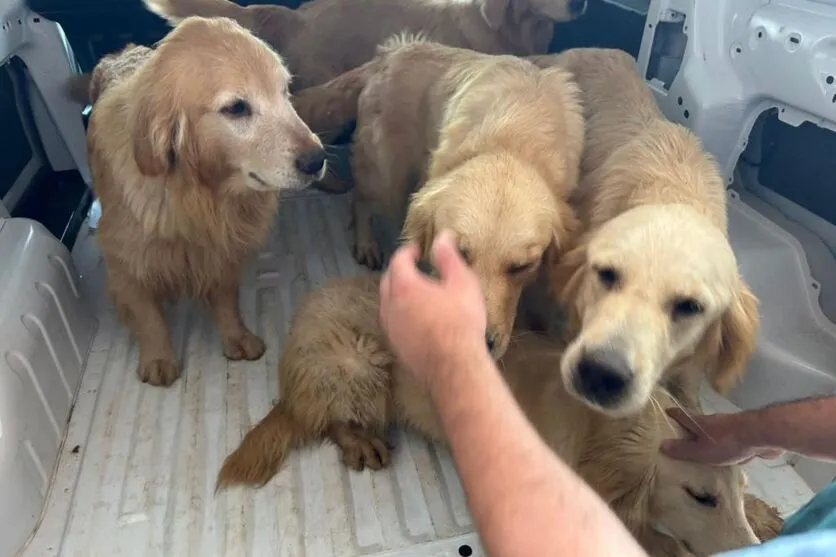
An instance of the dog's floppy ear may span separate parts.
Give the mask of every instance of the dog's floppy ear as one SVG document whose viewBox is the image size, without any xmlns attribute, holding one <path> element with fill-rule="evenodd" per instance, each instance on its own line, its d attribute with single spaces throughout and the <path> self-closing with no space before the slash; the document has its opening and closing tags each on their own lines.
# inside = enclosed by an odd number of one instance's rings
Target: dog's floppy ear
<svg viewBox="0 0 836 557">
<path fill-rule="evenodd" d="M 550 336 L 559 335 L 566 322 L 566 311 L 559 302 L 560 296 L 552 286 L 552 275 L 558 267 L 564 253 L 570 251 L 576 239 L 581 224 L 568 204 L 560 204 L 554 227 L 553 238 L 546 250 L 535 281 L 524 288 L 520 298 L 519 313 L 524 313 L 528 327 L 539 332 L 543 332 Z"/>
<path fill-rule="evenodd" d="M 506 13 L 510 5 L 513 0 L 482 0 L 481 11 L 483 17 L 491 29 L 496 30 L 500 28 L 504 22 L 506 17 Z"/>
<path fill-rule="evenodd" d="M 158 93 L 162 88 L 162 84 L 158 84 L 154 87 L 148 87 L 140 94 L 132 116 L 130 133 L 133 137 L 133 154 L 140 172 L 147 176 L 158 176 L 171 172 L 176 162 L 177 154 L 184 142 L 186 118 L 176 105 L 176 96 L 167 91 L 162 94 Z"/>
<path fill-rule="evenodd" d="M 554 22 L 544 17 L 538 18 L 530 18 L 522 22 L 522 13 L 515 12 L 515 18 L 519 19 L 518 23 L 522 23 L 522 41 L 528 53 L 546 53 L 554 35 Z"/>
<path fill-rule="evenodd" d="M 560 254 L 553 253 L 547 261 L 549 268 L 549 290 L 552 295 L 566 304 L 573 305 L 581 285 L 586 266 L 587 247 L 585 242 L 579 241 L 570 249 Z"/>
<path fill-rule="evenodd" d="M 173 86 L 167 86 L 161 81 L 150 80 L 152 85 L 146 88 L 139 98 L 134 110 L 132 120 L 133 152 L 138 168 L 142 174 L 153 177 L 168 174 L 176 170 L 182 174 L 186 183 L 208 185 L 221 183 L 230 175 L 227 156 L 219 142 L 204 144 L 192 126 L 187 113 L 183 93 L 175 91 Z"/>
<path fill-rule="evenodd" d="M 712 385 L 716 391 L 722 394 L 727 393 L 741 377 L 751 355 L 755 348 L 760 319 L 759 315 L 758 300 L 745 283 L 741 280 L 739 289 L 732 301 L 731 305 L 721 317 L 718 355 L 712 378 Z"/>
<path fill-rule="evenodd" d="M 630 532 L 637 532 L 643 526 L 647 524 L 650 516 L 650 499 L 656 483 L 656 467 L 646 459 L 646 444 L 640 443 L 634 447 L 636 441 L 624 441 L 636 433 L 622 430 L 614 431 L 605 430 L 606 426 L 602 426 L 592 437 L 579 463 L 579 469 L 584 480 L 595 489 L 599 495 L 622 521 Z"/>
<path fill-rule="evenodd" d="M 547 251 L 547 257 L 545 263 L 552 265 L 556 264 L 562 255 L 570 251 L 574 245 L 576 245 L 581 228 L 581 224 L 575 212 L 568 203 L 562 202 L 558 202 L 553 225 L 553 238 Z"/>
<path fill-rule="evenodd" d="M 428 259 L 436 233 L 433 216 L 432 203 L 432 198 L 419 192 L 413 196 L 408 207 L 406 217 L 401 235 L 401 243 L 417 242 L 420 248 L 423 259 Z"/>
<path fill-rule="evenodd" d="M 569 250 L 562 253 L 552 252 L 544 262 L 547 266 L 548 280 L 548 293 L 550 299 L 559 302 L 563 323 L 561 330 L 568 336 L 564 339 L 568 342 L 579 329 L 581 317 L 578 303 L 580 291 L 586 272 L 587 247 L 584 239 L 577 239 Z"/>
</svg>

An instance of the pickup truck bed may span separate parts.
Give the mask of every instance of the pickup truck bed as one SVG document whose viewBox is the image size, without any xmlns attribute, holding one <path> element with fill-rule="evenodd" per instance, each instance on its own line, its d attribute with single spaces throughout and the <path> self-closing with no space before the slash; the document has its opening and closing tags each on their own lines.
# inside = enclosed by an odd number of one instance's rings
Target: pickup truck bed
<svg viewBox="0 0 836 557">
<path fill-rule="evenodd" d="M 306 192 L 284 199 L 270 243 L 248 270 L 241 293 L 244 318 L 268 343 L 265 358 L 255 362 L 229 362 L 223 358 L 214 326 L 204 311 L 187 303 L 173 308 L 169 321 L 185 365 L 183 376 L 170 388 L 153 388 L 140 383 L 135 376 L 137 348 L 117 321 L 103 290 L 103 267 L 93 235 L 79 240 L 73 254 L 84 294 L 95 309 L 99 322 L 41 522 L 23 557 L 156 557 L 367 556 L 434 557 L 482 555 L 459 481 L 448 452 L 413 435 L 397 432 L 393 464 L 387 471 L 358 473 L 344 468 L 333 445 L 298 451 L 278 476 L 261 490 L 236 489 L 214 494 L 214 478 L 224 457 L 235 448 L 248 428 L 266 413 L 277 393 L 276 365 L 289 318 L 303 293 L 333 277 L 364 272 L 350 257 L 348 225 L 349 197 Z M 786 515 L 811 498 L 813 492 L 789 464 L 756 462 L 749 466 L 751 491 L 779 508 Z M 705 393 L 707 410 L 729 411 L 734 405 L 712 393 Z"/>
</svg>

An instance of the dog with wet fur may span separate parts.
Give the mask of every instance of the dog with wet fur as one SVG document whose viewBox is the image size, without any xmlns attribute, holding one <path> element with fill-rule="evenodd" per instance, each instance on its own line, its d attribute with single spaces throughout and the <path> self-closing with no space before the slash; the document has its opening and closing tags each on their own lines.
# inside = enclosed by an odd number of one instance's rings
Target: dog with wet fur
<svg viewBox="0 0 836 557">
<path fill-rule="evenodd" d="M 372 59 L 378 46 L 391 36 L 400 33 L 420 34 L 430 40 L 444 44 L 491 54 L 531 55 L 545 53 L 552 39 L 555 23 L 573 20 L 583 15 L 587 6 L 587 0 L 350 0 L 313 0 L 293 9 L 278 5 L 259 5 L 243 6 L 229 0 L 142 0 L 147 8 L 168 21 L 175 23 L 188 16 L 230 17 L 272 45 L 284 58 L 295 77 L 294 87 L 296 91 L 321 84 Z"/>
<path fill-rule="evenodd" d="M 557 331 L 569 344 L 563 357 L 562 372 L 568 391 L 598 410 L 619 417 L 642 411 L 657 384 L 666 383 L 679 398 L 695 402 L 703 379 L 707 377 L 718 392 L 727 392 L 743 374 L 756 343 L 759 320 L 758 301 L 742 277 L 727 232 L 726 186 L 717 166 L 696 135 L 683 126 L 668 120 L 660 111 L 632 56 L 614 49 L 578 48 L 555 55 L 528 58 L 544 68 L 561 67 L 570 71 L 583 94 L 586 134 L 579 186 L 573 191 L 571 202 L 583 224 L 575 246 L 549 269 L 549 296 L 538 298 L 530 305 L 523 299 L 520 322 L 526 321 L 525 313 L 534 313 L 541 326 L 550 322 L 543 299 L 550 299 L 566 319 Z"/>
<path fill-rule="evenodd" d="M 372 268 L 380 268 L 385 255 L 371 229 L 374 217 L 401 231 L 401 240 L 417 242 L 426 255 L 439 230 L 451 229 L 465 258 L 480 280 L 488 315 L 486 342 L 495 358 L 501 356 L 510 338 L 521 290 L 535 278 L 543 261 L 557 259 L 576 236 L 577 219 L 567 200 L 576 185 L 584 137 L 584 124 L 578 91 L 569 73 L 558 67 L 544 71 L 518 57 L 486 55 L 402 35 L 386 43 L 375 59 L 320 86 L 303 90 L 293 100 L 300 115 L 314 129 L 328 128 L 356 119 L 357 127 L 353 140 L 354 211 L 355 259 Z"/>
<path fill-rule="evenodd" d="M 295 112 L 288 93 L 290 75 L 280 57 L 261 41 L 230 19 L 186 18 L 153 49 L 132 45 L 102 60 L 92 74 L 89 92 L 94 101 L 87 137 L 93 187 L 103 209 L 97 236 L 107 270 L 107 287 L 120 316 L 140 345 L 138 378 L 153 385 L 170 385 L 180 376 L 180 367 L 163 315 L 164 302 L 187 296 L 208 303 L 219 330 L 224 355 L 231 360 L 257 360 L 265 350 L 264 342 L 244 325 L 238 306 L 238 283 L 246 261 L 265 239 L 276 214 L 280 191 L 304 188 L 325 171 L 325 153 L 321 143 Z"/>
<path fill-rule="evenodd" d="M 740 466 L 720 468 L 667 458 L 659 449 L 664 439 L 686 434 L 664 411 L 679 404 L 662 388 L 654 389 L 653 402 L 633 417 L 613 418 L 592 409 L 568 393 L 561 379 L 562 345 L 530 333 L 516 336 L 498 366 L 521 409 L 545 442 L 596 490 L 653 555 L 708 555 L 758 542 L 746 516 L 744 501 L 745 476 Z M 390 449 L 385 433 L 388 425 L 399 424 L 432 440 L 446 442 L 441 422 L 428 392 L 394 355 L 379 320 L 379 278 L 367 276 L 338 280 L 307 295 L 292 319 L 278 368 L 281 393 L 278 404 L 244 438 L 239 447 L 227 457 L 218 476 L 218 488 L 240 485 L 258 486 L 267 482 L 280 470 L 292 450 L 325 440 L 333 441 L 341 451 L 344 463 L 355 470 L 380 469 L 390 464 Z"/>
</svg>

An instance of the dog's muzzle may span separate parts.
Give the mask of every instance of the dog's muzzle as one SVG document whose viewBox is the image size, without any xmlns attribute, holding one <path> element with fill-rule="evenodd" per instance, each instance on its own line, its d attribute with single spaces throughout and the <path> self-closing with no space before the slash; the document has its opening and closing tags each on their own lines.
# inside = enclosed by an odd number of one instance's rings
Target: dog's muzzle
<svg viewBox="0 0 836 557">
<path fill-rule="evenodd" d="M 607 347 L 585 351 L 582 355 L 575 368 L 572 381 L 573 386 L 582 397 L 599 406 L 607 408 L 617 405 L 629 390 L 634 376 L 633 370 L 621 352 Z"/>
</svg>

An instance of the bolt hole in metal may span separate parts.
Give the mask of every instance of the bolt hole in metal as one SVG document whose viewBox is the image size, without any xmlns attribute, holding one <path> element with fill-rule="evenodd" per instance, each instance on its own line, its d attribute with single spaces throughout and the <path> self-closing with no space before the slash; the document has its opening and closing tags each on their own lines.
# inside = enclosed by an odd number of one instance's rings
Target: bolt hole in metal
<svg viewBox="0 0 836 557">
<path fill-rule="evenodd" d="M 802 41 L 802 37 L 798 32 L 793 32 L 789 34 L 787 39 L 785 43 L 785 49 L 789 52 L 793 52 L 797 50 L 801 45 Z"/>
<path fill-rule="evenodd" d="M 472 549 L 469 545 L 465 544 L 462 545 L 458 547 L 458 554 L 462 557 L 469 557 L 473 554 L 473 550 Z"/>
</svg>

